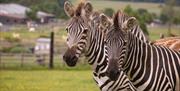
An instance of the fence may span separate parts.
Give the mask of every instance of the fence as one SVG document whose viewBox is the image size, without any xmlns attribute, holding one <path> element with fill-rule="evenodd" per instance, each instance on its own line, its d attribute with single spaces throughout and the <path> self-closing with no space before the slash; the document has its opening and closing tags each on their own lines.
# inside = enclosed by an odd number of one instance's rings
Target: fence
<svg viewBox="0 0 180 91">
<path fill-rule="evenodd" d="M 1 69 L 12 68 L 32 68 L 47 67 L 49 66 L 49 55 L 45 55 L 37 56 L 38 55 L 27 53 L 29 54 L 25 53 L 18 54 L 4 53 L 0 53 L 0 67 Z M 61 55 L 57 54 L 54 54 L 54 62 L 55 66 L 62 66 L 66 64 L 62 61 L 62 59 Z"/>
<path fill-rule="evenodd" d="M 42 69 L 49 69 L 49 55 L 46 55 L 38 56 L 34 54 L 30 53 L 21 53 L 17 54 L 11 53 L 0 53 L 0 69 L 9 69 L 13 70 L 26 69 L 35 69 L 33 70 Z M 65 70 L 63 69 L 74 70 L 87 70 L 91 69 L 90 65 L 88 65 L 87 60 L 83 58 L 78 59 L 81 61 L 78 61 L 77 66 L 72 68 L 73 67 L 68 67 L 65 63 L 62 58 L 62 54 L 54 54 L 54 69 L 60 69 Z"/>
</svg>

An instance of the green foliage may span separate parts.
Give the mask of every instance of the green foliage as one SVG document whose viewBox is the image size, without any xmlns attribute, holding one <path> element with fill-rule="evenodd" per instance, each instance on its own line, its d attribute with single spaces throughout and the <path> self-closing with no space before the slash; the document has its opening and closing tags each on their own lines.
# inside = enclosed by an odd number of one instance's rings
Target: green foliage
<svg viewBox="0 0 180 91">
<path fill-rule="evenodd" d="M 20 42 L 21 41 L 20 38 L 15 38 L 12 36 L 5 36 L 4 39 L 9 42 L 14 43 Z"/>
<path fill-rule="evenodd" d="M 50 38 L 50 36 L 46 35 L 40 35 L 39 38 Z"/>
<path fill-rule="evenodd" d="M 15 46 L 14 48 L 13 46 L 9 52 L 12 53 L 31 53 L 29 52 L 31 51 L 26 48 L 19 46 Z"/>
<path fill-rule="evenodd" d="M 65 13 L 63 7 L 64 1 L 66 0 L 4 0 L 2 1 L 0 0 L 0 2 L 5 3 L 18 3 L 24 5 L 28 7 L 31 7 L 32 11 L 27 11 L 27 15 L 30 19 L 35 20 L 36 18 L 36 14 L 34 14 L 38 11 L 42 11 L 53 14 L 57 17 L 60 18 L 66 19 L 68 18 Z"/>
<path fill-rule="evenodd" d="M 149 35 L 149 32 L 148 32 L 146 24 L 142 21 L 139 22 L 141 28 L 146 35 Z"/>
<path fill-rule="evenodd" d="M 38 9 L 34 7 L 32 8 L 30 9 L 32 10 L 26 11 L 26 16 L 30 19 L 34 21 L 37 20 L 37 15 Z"/>
<path fill-rule="evenodd" d="M 124 12 L 125 12 L 131 16 L 134 15 L 134 12 L 130 5 L 128 5 L 124 8 Z"/>
<path fill-rule="evenodd" d="M 139 15 L 139 16 L 143 16 L 141 17 L 142 19 L 142 21 L 143 19 L 145 23 L 151 23 L 153 20 L 152 14 L 150 13 L 145 9 L 140 8 L 140 9 L 137 10 L 137 11 Z"/>
<path fill-rule="evenodd" d="M 0 52 L 5 53 L 6 53 L 10 52 L 11 48 L 12 47 L 1 47 L 0 50 Z"/>
<path fill-rule="evenodd" d="M 176 24 L 180 24 L 180 17 L 174 17 L 173 19 L 173 23 Z"/>
<path fill-rule="evenodd" d="M 15 46 L 7 47 L 2 47 L 0 48 L 0 52 L 7 53 L 30 53 L 31 51 L 27 48 L 26 48 L 21 45 L 13 45 Z"/>
<path fill-rule="evenodd" d="M 149 35 L 146 25 L 146 23 L 148 23 L 152 22 L 153 19 L 152 14 L 150 14 L 147 10 L 143 9 L 133 10 L 130 5 L 127 5 L 124 10 L 124 12 L 125 12 L 130 16 L 136 17 L 138 19 L 140 26 L 142 30 L 145 34 Z"/>
<path fill-rule="evenodd" d="M 63 1 L 59 2 L 59 5 L 57 1 L 59 0 L 55 1 L 57 2 L 53 1 L 55 2 L 50 2 L 46 1 L 37 5 L 37 6 L 39 10 L 47 12 L 53 14 L 57 17 L 61 18 L 66 19 L 68 18 L 65 13 L 62 5 L 60 4 L 64 2 L 65 1 L 61 2 Z"/>
<path fill-rule="evenodd" d="M 180 16 L 179 18 L 180 14 L 180 10 L 179 9 L 175 9 L 174 6 L 176 4 L 175 0 L 166 0 L 165 4 L 162 8 L 159 19 L 165 24 L 166 23 L 180 24 Z"/>
<path fill-rule="evenodd" d="M 169 20 L 168 16 L 165 14 L 161 13 L 159 17 L 159 18 L 162 22 L 164 24 Z"/>
<path fill-rule="evenodd" d="M 115 11 L 111 8 L 106 8 L 105 7 L 104 12 L 107 16 L 112 17 L 114 12 Z"/>
</svg>

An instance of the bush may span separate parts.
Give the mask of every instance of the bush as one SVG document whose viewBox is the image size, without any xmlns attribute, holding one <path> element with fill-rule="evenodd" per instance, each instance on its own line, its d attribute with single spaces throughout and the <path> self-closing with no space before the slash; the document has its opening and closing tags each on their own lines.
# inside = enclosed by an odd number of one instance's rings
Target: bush
<svg viewBox="0 0 180 91">
<path fill-rule="evenodd" d="M 10 52 L 11 48 L 12 47 L 1 47 L 0 50 L 0 52 L 5 53 L 6 53 Z"/>
<path fill-rule="evenodd" d="M 45 12 L 53 14 L 57 17 L 59 18 L 66 19 L 69 17 L 65 14 L 64 10 L 64 6 L 61 4 L 59 3 L 62 2 L 60 3 L 64 3 L 64 1 L 63 0 L 59 0 L 61 1 L 58 3 L 56 2 L 44 2 L 40 4 L 37 5 L 38 9 Z"/>
<path fill-rule="evenodd" d="M 111 8 L 106 8 L 105 7 L 104 12 L 107 16 L 112 17 L 114 13 L 114 10 Z"/>
<path fill-rule="evenodd" d="M 11 36 L 5 36 L 4 38 L 6 41 L 15 43 L 16 42 L 20 42 L 20 39 L 19 38 L 15 38 Z"/>
<path fill-rule="evenodd" d="M 13 46 L 9 47 L 0 47 L 0 52 L 7 53 L 23 53 L 21 52 L 26 53 L 31 53 L 31 50 L 27 48 L 23 47 L 23 46 L 18 44 L 18 45 Z"/>
<path fill-rule="evenodd" d="M 37 15 L 38 9 L 35 7 L 31 8 L 31 10 L 27 11 L 26 12 L 26 16 L 30 19 L 35 21 L 36 19 L 37 21 Z"/>
<path fill-rule="evenodd" d="M 19 46 L 14 46 L 16 47 L 12 47 L 9 52 L 12 53 L 23 53 L 21 52 L 26 53 L 30 53 L 31 51 L 26 48 Z"/>
<path fill-rule="evenodd" d="M 163 13 L 161 13 L 159 18 L 162 22 L 164 24 L 169 20 L 168 16 Z"/>
<path fill-rule="evenodd" d="M 147 10 L 143 9 L 134 10 L 129 6 L 131 5 L 127 5 L 124 10 L 124 12 L 128 14 L 130 16 L 136 17 L 139 22 L 139 25 L 143 32 L 144 33 L 147 35 L 149 35 L 146 25 L 146 23 L 150 23 L 152 20 L 151 14 L 149 14 Z"/>
<path fill-rule="evenodd" d="M 180 24 L 180 18 L 178 17 L 174 17 L 173 19 L 173 23 L 176 24 Z"/>
<path fill-rule="evenodd" d="M 153 21 L 153 17 L 151 13 L 150 13 L 145 9 L 141 9 L 141 8 L 137 10 L 137 14 L 138 12 L 139 16 L 143 16 L 141 17 L 143 21 L 144 20 L 145 23 L 151 23 Z"/>
<path fill-rule="evenodd" d="M 46 35 L 40 35 L 39 38 L 50 38 L 50 36 Z"/>
</svg>

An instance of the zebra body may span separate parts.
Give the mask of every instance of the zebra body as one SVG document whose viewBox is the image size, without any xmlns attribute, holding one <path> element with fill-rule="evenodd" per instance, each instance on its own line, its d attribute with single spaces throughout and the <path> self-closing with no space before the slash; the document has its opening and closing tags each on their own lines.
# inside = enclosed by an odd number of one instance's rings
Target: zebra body
<svg viewBox="0 0 180 91">
<path fill-rule="evenodd" d="M 128 49 L 126 57 L 127 58 L 123 60 L 127 62 L 125 62 L 123 63 L 122 68 L 124 68 L 124 70 L 130 78 L 134 85 L 138 88 L 143 88 L 142 90 L 162 91 L 165 90 L 170 89 L 170 88 L 174 91 L 179 91 L 180 89 L 180 83 L 179 85 L 180 79 L 180 53 L 177 52 L 169 49 L 169 48 L 161 46 L 150 45 L 145 43 L 141 41 L 133 35 L 129 33 L 129 37 L 128 42 L 130 42 L 127 47 L 129 47 L 125 49 Z M 163 81 L 165 82 L 161 82 L 161 80 Z"/>
<path fill-rule="evenodd" d="M 120 78 L 115 80 L 115 81 L 110 80 L 105 74 L 106 74 L 106 70 L 108 66 L 107 67 L 108 56 L 106 55 L 107 53 L 106 49 L 106 45 L 105 45 L 103 40 L 104 38 L 103 31 L 99 30 L 95 30 L 97 31 L 93 31 L 97 33 L 92 33 L 89 35 L 91 36 L 90 40 L 93 40 L 89 42 L 89 47 L 85 53 L 86 53 L 85 55 L 88 59 L 88 63 L 91 65 L 93 65 L 93 70 L 94 70 L 93 74 L 94 80 L 95 80 L 102 91 L 116 91 L 123 90 L 127 89 L 129 91 L 128 89 L 130 89 L 130 91 L 135 91 L 136 91 L 135 87 L 133 85 L 129 80 L 128 78 L 123 71 L 120 71 L 119 74 Z M 92 34 L 94 34 L 94 35 L 90 35 Z"/>
<path fill-rule="evenodd" d="M 142 91 L 180 91 L 180 53 L 176 51 L 170 50 L 169 48 L 161 46 L 152 45 L 148 43 L 146 43 L 138 38 L 133 34 L 129 31 L 133 26 L 134 25 L 136 20 L 133 17 L 126 20 L 120 20 L 118 19 L 119 15 L 118 11 L 114 19 L 114 25 L 109 28 L 106 39 L 107 45 L 107 51 L 110 51 L 108 55 L 111 58 L 116 58 L 118 61 L 118 66 L 121 69 L 127 74 L 129 78 L 137 89 L 137 90 Z M 112 65 L 110 62 L 109 65 L 108 69 L 109 69 L 114 66 L 117 66 L 117 65 Z M 110 73 L 110 75 L 113 75 L 113 68 Z"/>
</svg>

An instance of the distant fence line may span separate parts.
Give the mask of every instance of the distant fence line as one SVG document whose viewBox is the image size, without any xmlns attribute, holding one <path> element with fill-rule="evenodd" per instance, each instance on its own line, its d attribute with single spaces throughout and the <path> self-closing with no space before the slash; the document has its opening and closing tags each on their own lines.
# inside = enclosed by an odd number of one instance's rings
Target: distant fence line
<svg viewBox="0 0 180 91">
<path fill-rule="evenodd" d="M 48 66 L 49 62 L 49 55 L 38 55 L 30 53 L 17 53 L 19 54 L 15 53 L 17 54 L 11 53 L 0 53 L 0 68 L 15 67 L 20 67 L 31 66 L 29 67 L 34 66 Z M 55 63 L 53 64 L 60 64 L 64 65 L 64 63 L 61 58 L 61 55 L 59 54 L 54 54 L 54 59 Z"/>
</svg>

